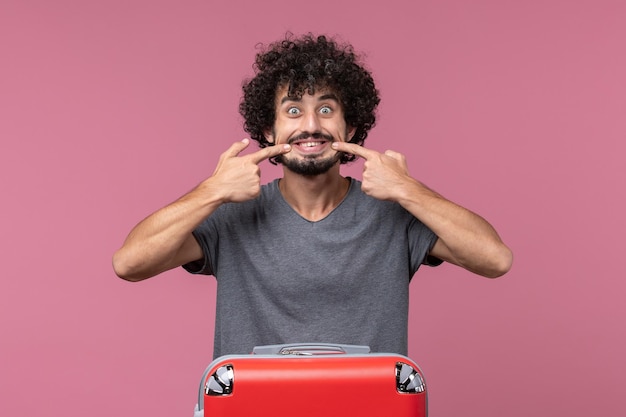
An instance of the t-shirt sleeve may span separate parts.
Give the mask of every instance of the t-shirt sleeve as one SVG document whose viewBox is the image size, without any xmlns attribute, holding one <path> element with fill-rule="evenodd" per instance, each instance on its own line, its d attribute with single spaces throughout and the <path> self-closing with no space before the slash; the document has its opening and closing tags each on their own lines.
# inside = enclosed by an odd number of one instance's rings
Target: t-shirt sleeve
<svg viewBox="0 0 626 417">
<path fill-rule="evenodd" d="M 433 267 L 441 265 L 444 261 L 430 254 L 431 251 L 438 239 L 438 237 L 436 237 L 432 242 L 432 243 L 426 256 L 423 262 L 421 262 L 425 265 Z"/>
<path fill-rule="evenodd" d="M 421 265 L 436 266 L 440 265 L 442 261 L 435 257 L 429 254 L 431 250 L 438 238 L 436 234 L 420 221 L 416 218 L 414 218 L 409 227 L 409 235 L 411 267 L 411 276 L 418 270 Z"/>
<path fill-rule="evenodd" d="M 212 275 L 214 274 L 211 260 L 214 259 L 210 248 L 215 246 L 211 244 L 211 239 L 213 235 L 210 233 L 212 228 L 209 221 L 205 221 L 192 232 L 194 237 L 200 246 L 203 254 L 203 258 L 183 265 L 182 266 L 186 271 L 193 274 Z"/>
</svg>

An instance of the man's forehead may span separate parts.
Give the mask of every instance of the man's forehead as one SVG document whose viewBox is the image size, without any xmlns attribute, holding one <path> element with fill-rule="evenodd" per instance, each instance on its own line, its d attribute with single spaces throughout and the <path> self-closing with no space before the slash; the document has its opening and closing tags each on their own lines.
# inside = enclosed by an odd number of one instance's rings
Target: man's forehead
<svg viewBox="0 0 626 417">
<path fill-rule="evenodd" d="M 302 97 L 306 95 L 310 96 L 318 100 L 334 100 L 338 102 L 340 101 L 336 93 L 331 89 L 327 87 L 314 87 L 313 94 L 309 88 L 305 87 L 299 89 L 295 89 L 289 94 L 289 86 L 280 86 L 277 90 L 276 95 L 276 99 L 279 104 L 289 101 L 302 101 Z"/>
</svg>

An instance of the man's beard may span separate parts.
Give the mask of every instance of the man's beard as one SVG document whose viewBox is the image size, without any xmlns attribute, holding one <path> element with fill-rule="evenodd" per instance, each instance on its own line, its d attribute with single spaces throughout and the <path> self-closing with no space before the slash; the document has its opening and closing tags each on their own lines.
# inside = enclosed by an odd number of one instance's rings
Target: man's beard
<svg viewBox="0 0 626 417">
<path fill-rule="evenodd" d="M 314 156 L 306 157 L 302 160 L 288 158 L 281 154 L 275 157 L 275 162 L 279 163 L 294 173 L 306 176 L 315 176 L 323 174 L 329 171 L 337 162 L 340 158 L 340 154 L 339 152 L 333 156 L 326 158 L 318 158 Z M 334 142 L 334 138 L 330 135 L 319 132 L 310 133 L 308 132 L 301 132 L 303 133 L 290 138 L 288 142 L 290 144 L 296 141 L 309 138 L 318 139 L 323 138 L 330 142 Z"/>
<path fill-rule="evenodd" d="M 275 158 L 276 162 L 280 163 L 292 172 L 305 176 L 315 176 L 323 174 L 329 171 L 338 161 L 340 157 L 340 152 L 335 155 L 327 158 L 320 158 L 310 157 L 300 160 L 296 159 L 286 158 L 281 154 Z"/>
</svg>

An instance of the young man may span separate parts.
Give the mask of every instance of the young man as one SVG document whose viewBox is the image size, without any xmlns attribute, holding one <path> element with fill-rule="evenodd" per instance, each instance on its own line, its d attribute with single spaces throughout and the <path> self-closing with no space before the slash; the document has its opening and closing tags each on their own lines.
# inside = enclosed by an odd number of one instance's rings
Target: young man
<svg viewBox="0 0 626 417">
<path fill-rule="evenodd" d="M 509 271 L 513 256 L 486 220 L 448 200 L 409 176 L 404 155 L 390 150 L 382 154 L 361 146 L 374 123 L 379 97 L 370 73 L 360 65 L 352 48 L 323 37 L 308 36 L 276 42 L 256 57 L 256 75 L 243 86 L 244 96 L 240 107 L 246 130 L 262 149 L 244 156 L 239 155 L 250 144 L 248 139 L 234 143 L 222 154 L 213 175 L 183 197 L 146 218 L 133 229 L 113 259 L 115 272 L 122 278 L 136 282 L 181 265 L 190 272 L 214 275 L 218 281 L 214 356 L 250 352 L 255 345 L 301 342 L 321 342 L 369 345 L 372 350 L 407 354 L 408 284 L 420 265 L 446 261 L 487 277 L 497 277 Z M 261 187 L 258 163 L 266 159 L 283 165 L 283 177 Z M 359 157 L 365 160 L 362 182 L 340 175 L 340 165 Z"/>
</svg>

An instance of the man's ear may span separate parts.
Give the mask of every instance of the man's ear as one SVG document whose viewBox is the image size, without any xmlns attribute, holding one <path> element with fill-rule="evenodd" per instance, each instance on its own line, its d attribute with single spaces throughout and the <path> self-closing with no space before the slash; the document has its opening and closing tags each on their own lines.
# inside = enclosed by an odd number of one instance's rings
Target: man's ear
<svg viewBox="0 0 626 417">
<path fill-rule="evenodd" d="M 357 128 L 356 127 L 352 127 L 348 126 L 347 129 L 347 142 L 349 142 L 352 138 L 356 132 Z"/>
<path fill-rule="evenodd" d="M 273 129 L 267 129 L 265 130 L 264 131 L 264 136 L 266 140 L 270 143 L 274 144 L 275 140 L 273 132 Z"/>
</svg>

